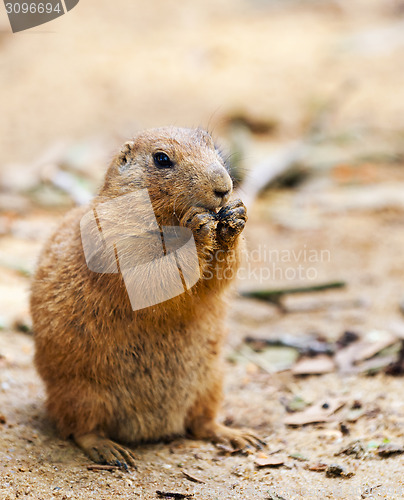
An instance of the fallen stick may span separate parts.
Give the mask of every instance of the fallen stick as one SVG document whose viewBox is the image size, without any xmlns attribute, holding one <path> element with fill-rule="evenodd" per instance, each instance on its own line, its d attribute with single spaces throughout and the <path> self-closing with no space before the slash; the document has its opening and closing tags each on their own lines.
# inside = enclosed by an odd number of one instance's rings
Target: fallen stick
<svg viewBox="0 0 404 500">
<path fill-rule="evenodd" d="M 182 473 L 185 478 L 193 482 L 203 484 L 206 482 L 194 476 L 183 470 Z"/>
<path fill-rule="evenodd" d="M 341 281 L 333 282 L 303 287 L 288 288 L 282 289 L 262 290 L 243 291 L 239 293 L 244 297 L 249 298 L 254 298 L 275 304 L 283 311 L 286 310 L 281 301 L 283 296 L 292 294 L 309 293 L 318 292 L 331 289 L 344 288 L 347 284 Z"/>
<path fill-rule="evenodd" d="M 250 208 L 260 191 L 269 185 L 275 180 L 294 166 L 298 161 L 302 159 L 304 155 L 308 150 L 308 145 L 306 141 L 295 141 L 288 144 L 273 154 L 266 160 L 260 163 L 254 168 L 248 172 L 239 189 L 242 193 L 243 201 L 247 208 Z"/>
<path fill-rule="evenodd" d="M 304 355 L 313 356 L 321 354 L 334 354 L 336 349 L 334 344 L 332 343 L 311 338 L 307 339 L 307 338 L 300 339 L 289 336 L 284 336 L 281 338 L 263 338 L 248 336 L 243 340 L 246 343 L 251 345 L 254 350 L 254 345 L 259 346 L 288 347 L 296 349 L 300 355 Z"/>
<path fill-rule="evenodd" d="M 259 193 L 284 174 L 290 172 L 298 163 L 303 161 L 307 155 L 317 143 L 324 141 L 327 137 L 324 131 L 334 112 L 346 98 L 347 92 L 353 88 L 350 81 L 343 84 L 331 98 L 326 101 L 314 115 L 310 121 L 302 137 L 298 140 L 289 142 L 250 170 L 247 173 L 239 188 L 244 204 L 249 208 L 254 202 Z M 237 144 L 241 138 L 239 132 Z"/>
<path fill-rule="evenodd" d="M 90 464 L 92 465 L 87 465 L 87 469 L 89 470 L 96 471 L 110 471 L 119 469 L 120 467 L 116 465 L 110 465 L 94 464 Z"/>
<path fill-rule="evenodd" d="M 156 493 L 158 497 L 162 498 L 166 498 L 183 499 L 193 498 L 195 496 L 192 494 L 186 494 L 169 492 L 165 492 L 158 490 L 157 489 Z"/>
</svg>

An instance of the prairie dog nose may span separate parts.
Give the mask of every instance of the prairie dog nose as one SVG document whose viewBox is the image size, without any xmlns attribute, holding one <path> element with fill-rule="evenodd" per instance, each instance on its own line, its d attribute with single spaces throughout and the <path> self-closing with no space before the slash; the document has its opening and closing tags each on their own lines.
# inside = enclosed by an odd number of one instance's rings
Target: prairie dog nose
<svg viewBox="0 0 404 500">
<path fill-rule="evenodd" d="M 223 191 L 215 190 L 214 191 L 215 196 L 220 197 L 218 198 L 223 198 L 229 195 L 230 194 L 230 190 Z"/>
<path fill-rule="evenodd" d="M 220 203 L 223 204 L 227 201 L 232 191 L 233 185 L 232 181 L 230 176 L 223 166 L 216 164 L 212 166 L 212 171 L 211 175 L 212 181 L 212 187 L 214 196 L 219 199 Z"/>
</svg>

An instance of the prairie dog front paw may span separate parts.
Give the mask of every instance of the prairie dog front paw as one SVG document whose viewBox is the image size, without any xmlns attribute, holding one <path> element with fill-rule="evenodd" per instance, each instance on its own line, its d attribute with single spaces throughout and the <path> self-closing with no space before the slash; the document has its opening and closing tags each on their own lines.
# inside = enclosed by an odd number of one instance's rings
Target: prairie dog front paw
<svg viewBox="0 0 404 500">
<path fill-rule="evenodd" d="M 243 230 L 247 219 L 247 211 L 245 206 L 242 201 L 238 199 L 221 208 L 216 217 L 218 221 L 217 228 L 218 238 L 229 244 L 233 243 L 236 238 Z"/>
<path fill-rule="evenodd" d="M 215 214 L 201 207 L 191 207 L 184 215 L 181 222 L 183 226 L 189 228 L 193 233 L 196 241 L 202 242 L 206 245 L 213 245 L 215 237 L 215 233 L 218 223 L 218 221 Z"/>
</svg>

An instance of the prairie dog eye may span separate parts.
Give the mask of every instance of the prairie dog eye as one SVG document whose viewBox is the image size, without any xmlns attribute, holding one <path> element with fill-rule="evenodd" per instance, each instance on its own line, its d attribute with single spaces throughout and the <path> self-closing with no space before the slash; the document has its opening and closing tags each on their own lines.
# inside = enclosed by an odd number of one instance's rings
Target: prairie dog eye
<svg viewBox="0 0 404 500">
<path fill-rule="evenodd" d="M 173 162 L 172 162 L 167 154 L 163 152 L 158 152 L 153 155 L 154 162 L 157 168 L 169 168 L 173 167 Z"/>
</svg>

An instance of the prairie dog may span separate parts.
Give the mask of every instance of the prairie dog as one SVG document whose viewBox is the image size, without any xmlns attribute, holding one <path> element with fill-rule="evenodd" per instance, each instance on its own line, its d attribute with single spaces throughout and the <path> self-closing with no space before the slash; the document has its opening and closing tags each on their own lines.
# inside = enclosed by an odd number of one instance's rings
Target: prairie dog
<svg viewBox="0 0 404 500">
<path fill-rule="evenodd" d="M 139 442 L 159 440 L 186 434 L 195 438 L 229 443 L 236 447 L 259 446 L 260 441 L 251 431 L 224 427 L 215 420 L 222 397 L 222 364 L 220 354 L 225 335 L 226 291 L 237 270 L 240 248 L 240 235 L 247 219 L 245 207 L 240 200 L 231 200 L 232 181 L 225 163 L 209 134 L 203 130 L 166 127 L 143 132 L 122 147 L 107 170 L 103 186 L 89 206 L 77 208 L 68 213 L 41 253 L 33 283 L 30 303 L 35 337 L 35 364 L 46 386 L 48 411 L 63 437 L 72 437 L 94 462 L 133 465 L 135 456 L 129 446 Z M 182 229 L 191 235 L 189 248 L 181 243 L 172 252 L 162 247 L 166 228 L 176 231 Z M 102 243 L 95 241 L 101 225 L 105 229 Z M 138 192 L 146 193 L 148 202 L 139 203 Z M 181 247 L 188 248 L 180 259 L 174 256 Z M 130 271 L 139 264 L 142 273 Z M 178 293 L 178 283 L 183 285 L 182 293 Z"/>
</svg>

